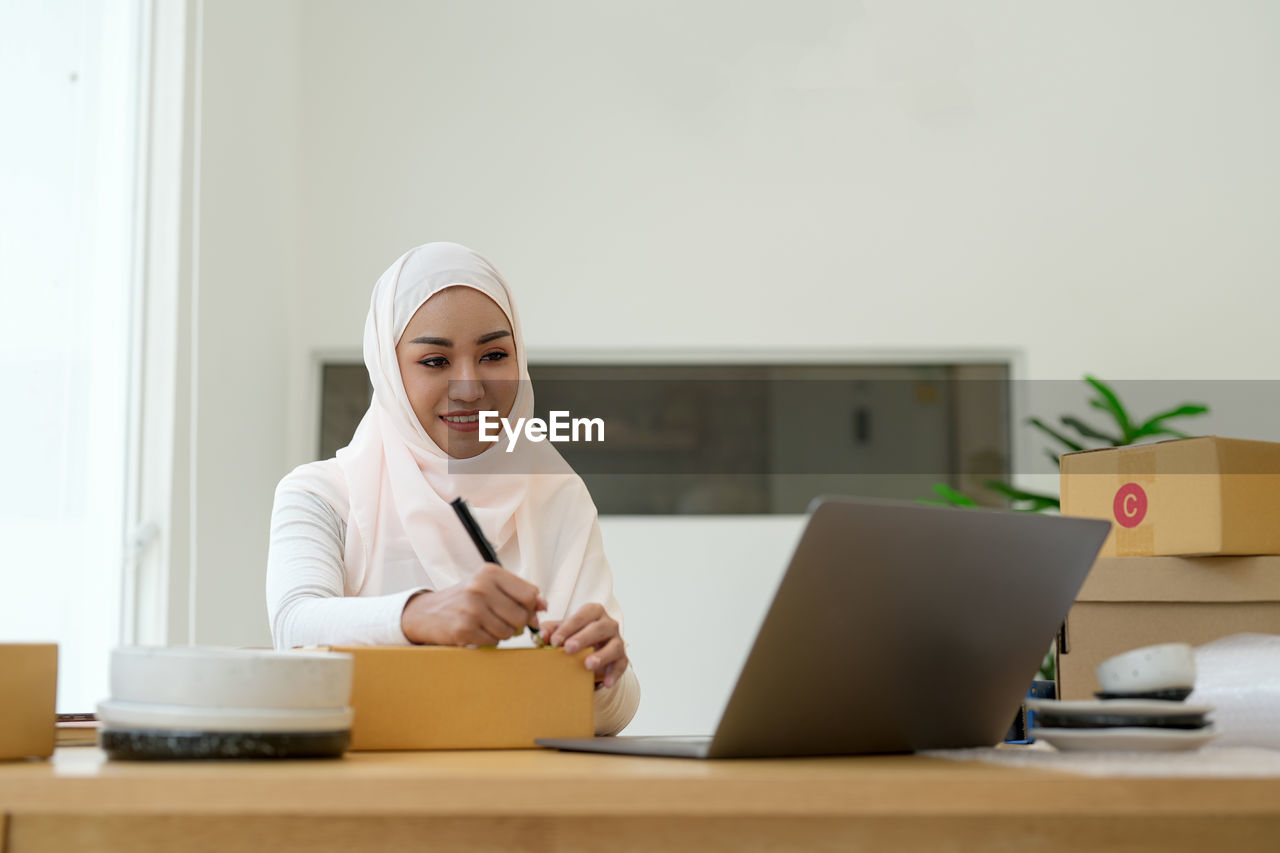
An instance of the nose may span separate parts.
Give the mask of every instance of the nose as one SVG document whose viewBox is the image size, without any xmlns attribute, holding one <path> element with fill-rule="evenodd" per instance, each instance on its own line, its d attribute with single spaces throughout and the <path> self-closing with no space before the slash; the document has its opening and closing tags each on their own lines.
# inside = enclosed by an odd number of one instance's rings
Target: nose
<svg viewBox="0 0 1280 853">
<path fill-rule="evenodd" d="M 448 397 L 452 400 L 467 403 L 474 402 L 483 396 L 484 390 L 482 382 L 473 377 L 450 380 Z"/>
</svg>

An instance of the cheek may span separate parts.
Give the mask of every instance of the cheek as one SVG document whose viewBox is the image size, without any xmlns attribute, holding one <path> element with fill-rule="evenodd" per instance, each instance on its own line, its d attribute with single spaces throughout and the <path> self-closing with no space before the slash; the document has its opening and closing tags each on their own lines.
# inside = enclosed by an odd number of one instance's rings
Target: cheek
<svg viewBox="0 0 1280 853">
<path fill-rule="evenodd" d="M 441 396 L 444 383 L 426 374 L 419 366 L 418 370 L 408 374 L 410 378 L 406 379 L 404 383 L 406 394 L 414 411 L 419 414 L 433 412 Z"/>
</svg>

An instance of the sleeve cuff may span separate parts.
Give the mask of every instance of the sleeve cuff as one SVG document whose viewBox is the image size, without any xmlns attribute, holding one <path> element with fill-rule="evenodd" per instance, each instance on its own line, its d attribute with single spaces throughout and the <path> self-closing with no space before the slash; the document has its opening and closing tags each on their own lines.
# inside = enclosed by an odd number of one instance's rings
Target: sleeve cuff
<svg viewBox="0 0 1280 853">
<path fill-rule="evenodd" d="M 403 632 L 401 617 L 409 599 L 420 592 L 430 592 L 429 588 L 419 587 L 400 592 L 383 597 L 387 611 L 384 622 L 387 627 L 385 635 L 377 638 L 376 645 L 398 645 L 402 646 L 413 645 Z"/>
</svg>

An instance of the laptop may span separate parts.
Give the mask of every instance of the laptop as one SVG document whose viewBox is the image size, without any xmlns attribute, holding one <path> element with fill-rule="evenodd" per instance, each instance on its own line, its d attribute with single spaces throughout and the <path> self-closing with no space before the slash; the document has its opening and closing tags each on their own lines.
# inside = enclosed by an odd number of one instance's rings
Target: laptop
<svg viewBox="0 0 1280 853">
<path fill-rule="evenodd" d="M 713 735 L 693 737 L 635 736 L 536 740 L 539 745 L 562 750 L 696 758 L 850 755 L 992 745 L 1002 739 L 1111 527 L 1106 521 L 980 509 L 968 509 L 825 496 L 812 503 L 808 520 Z"/>
</svg>

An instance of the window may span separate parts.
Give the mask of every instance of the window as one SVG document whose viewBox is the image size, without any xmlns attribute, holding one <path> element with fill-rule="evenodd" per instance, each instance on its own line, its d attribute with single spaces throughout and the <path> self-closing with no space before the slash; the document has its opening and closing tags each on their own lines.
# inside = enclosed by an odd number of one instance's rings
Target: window
<svg viewBox="0 0 1280 853">
<path fill-rule="evenodd" d="M 0 151 L 0 270 L 3 276 L 4 310 L 0 314 L 0 367 L 4 405 L 0 441 L 8 459 L 0 501 L 0 541 L 4 541 L 0 601 L 0 641 L 55 641 L 59 643 L 59 711 L 89 711 L 107 692 L 108 652 L 119 641 L 130 400 L 130 341 L 137 240 L 135 209 L 141 3 L 112 0 L 44 0 L 38 3 L 8 3 L 0 14 L 0 102 L 5 105 Z"/>
<path fill-rule="evenodd" d="M 988 478 L 1007 478 L 1010 468 L 1010 381 L 1008 364 L 863 364 L 843 363 L 605 364 L 540 362 L 529 365 L 535 392 L 535 416 L 547 421 L 553 410 L 602 420 L 605 426 L 605 442 L 560 443 L 556 448 L 586 483 L 601 515 L 802 514 L 817 494 L 843 494 L 912 500 L 931 497 L 938 481 L 992 500 L 979 486 Z M 327 458 L 348 442 L 370 402 L 371 390 L 363 363 L 324 363 L 321 375 L 320 458 Z"/>
</svg>

